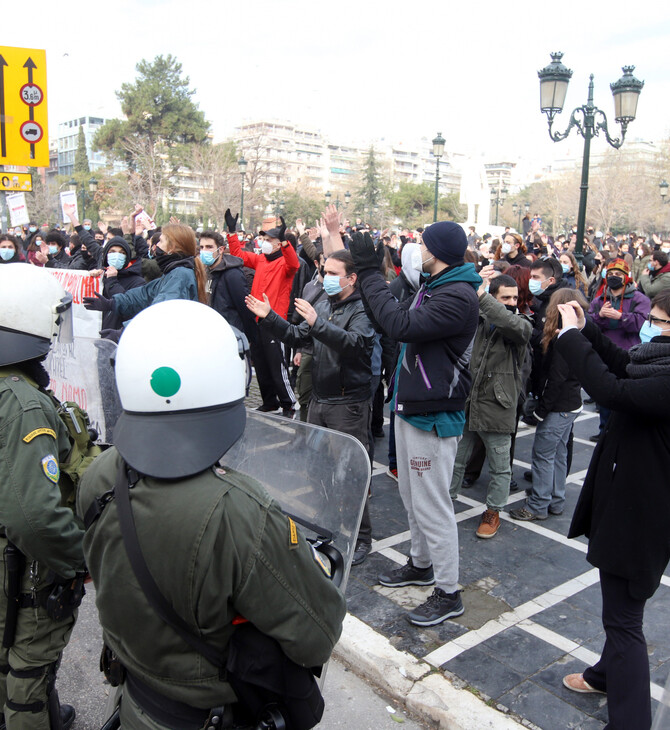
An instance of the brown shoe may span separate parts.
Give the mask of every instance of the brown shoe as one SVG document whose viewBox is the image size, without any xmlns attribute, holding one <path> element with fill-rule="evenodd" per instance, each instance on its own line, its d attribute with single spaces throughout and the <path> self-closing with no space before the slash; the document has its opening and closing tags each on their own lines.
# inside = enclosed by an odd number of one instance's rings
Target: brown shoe
<svg viewBox="0 0 670 730">
<path fill-rule="evenodd" d="M 575 692 L 582 693 L 595 693 L 606 694 L 606 693 L 591 686 L 584 679 L 583 674 L 578 673 L 568 675 L 563 678 L 563 685 L 567 688 Z"/>
<path fill-rule="evenodd" d="M 500 524 L 499 512 L 491 509 L 487 509 L 482 516 L 480 524 L 476 532 L 476 536 L 483 539 L 492 538 L 498 531 Z"/>
</svg>

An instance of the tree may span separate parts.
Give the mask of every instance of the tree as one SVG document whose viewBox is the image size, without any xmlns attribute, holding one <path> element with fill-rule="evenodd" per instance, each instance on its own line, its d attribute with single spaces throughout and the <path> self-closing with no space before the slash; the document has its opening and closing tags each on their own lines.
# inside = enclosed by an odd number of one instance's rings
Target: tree
<svg viewBox="0 0 670 730">
<path fill-rule="evenodd" d="M 434 201 L 434 189 L 430 183 L 417 184 L 409 182 L 401 182 L 397 190 L 391 195 L 390 206 L 391 213 L 402 220 L 406 226 L 414 226 L 426 221 L 428 214 L 432 212 Z"/>
<path fill-rule="evenodd" d="M 371 210 L 375 207 L 379 207 L 385 201 L 383 177 L 381 166 L 378 160 L 374 145 L 371 145 L 365 158 L 361 170 L 361 183 L 357 192 L 355 204 L 357 212 L 361 212 L 365 206 Z"/>
<path fill-rule="evenodd" d="M 467 216 L 467 206 L 460 203 L 460 197 L 458 193 L 450 193 L 438 199 L 438 217 L 449 220 L 460 221 L 465 221 Z"/>
<path fill-rule="evenodd" d="M 124 83 L 116 93 L 126 120 L 110 120 L 98 130 L 94 139 L 94 147 L 104 151 L 110 159 L 124 161 L 128 170 L 130 188 L 138 202 L 142 202 L 151 214 L 155 214 L 169 180 L 178 168 L 184 145 L 205 142 L 210 125 L 191 98 L 195 92 L 189 88 L 189 77 L 182 78 L 182 65 L 173 57 L 156 56 L 152 63 L 142 60 L 136 67 L 138 75 L 134 83 Z"/>
<path fill-rule="evenodd" d="M 42 170 L 30 166 L 27 171 L 32 175 L 33 187 L 33 191 L 25 194 L 27 207 L 31 219 L 39 224 L 46 222 L 51 224 L 58 222 L 60 214 L 60 208 L 56 214 L 57 204 L 57 199 L 52 189 L 44 183 L 41 174 Z"/>
<path fill-rule="evenodd" d="M 79 126 L 77 149 L 75 153 L 74 170 L 75 173 L 81 173 L 85 174 L 90 172 L 89 164 L 86 146 L 86 141 L 84 131 L 82 126 Z"/>
</svg>

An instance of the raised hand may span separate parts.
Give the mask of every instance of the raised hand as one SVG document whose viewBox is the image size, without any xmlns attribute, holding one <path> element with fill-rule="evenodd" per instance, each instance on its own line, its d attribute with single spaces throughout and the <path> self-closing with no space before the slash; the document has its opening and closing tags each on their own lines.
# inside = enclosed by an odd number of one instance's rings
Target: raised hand
<svg viewBox="0 0 670 730">
<path fill-rule="evenodd" d="M 111 298 L 107 298 L 96 292 L 94 297 L 84 297 L 82 301 L 84 306 L 87 310 L 105 312 L 114 310 L 114 300 Z"/>
<path fill-rule="evenodd" d="M 245 303 L 247 307 L 253 314 L 262 319 L 266 317 L 272 310 L 267 295 L 263 293 L 263 302 L 250 295 L 245 297 Z"/>
<path fill-rule="evenodd" d="M 225 212 L 224 216 L 226 225 L 230 233 L 235 233 L 237 228 L 237 224 L 239 216 L 239 212 L 237 215 L 233 216 L 229 207 Z"/>
</svg>

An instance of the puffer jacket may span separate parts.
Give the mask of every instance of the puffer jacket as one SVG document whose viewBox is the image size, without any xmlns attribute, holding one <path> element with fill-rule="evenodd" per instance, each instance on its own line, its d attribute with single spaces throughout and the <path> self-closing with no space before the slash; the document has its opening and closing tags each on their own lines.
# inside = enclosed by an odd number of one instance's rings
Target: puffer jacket
<svg viewBox="0 0 670 730">
<path fill-rule="evenodd" d="M 478 329 L 475 337 L 470 364 L 473 382 L 466 406 L 468 428 L 472 431 L 503 433 L 514 433 L 516 426 L 516 413 L 522 377 L 522 367 L 532 332 L 532 320 L 526 315 L 513 313 L 489 294 L 485 294 L 479 299 L 480 308 Z"/>
<path fill-rule="evenodd" d="M 249 291 L 243 269 L 244 265 L 241 258 L 224 253 L 208 270 L 209 305 L 226 319 L 230 325 L 245 333 L 249 341 L 254 341 L 257 333 L 254 316 L 246 306 L 244 300 Z"/>
<path fill-rule="evenodd" d="M 103 275 L 102 284 L 102 293 L 104 297 L 110 298 L 117 294 L 122 294 L 128 291 L 145 285 L 145 281 L 141 273 L 141 261 L 137 259 L 132 260 L 130 247 L 125 240 L 120 237 L 116 237 L 107 242 L 102 252 L 101 259 L 101 265 L 105 270 L 109 265 L 107 257 L 111 246 L 122 246 L 126 254 L 126 263 L 123 269 L 119 270 L 115 276 L 111 277 Z M 123 326 L 123 321 L 117 311 L 109 311 L 103 313 L 101 330 L 107 329 L 118 330 Z"/>
<path fill-rule="evenodd" d="M 312 379 L 313 386 L 312 397 L 319 403 L 333 403 L 362 402 L 370 397 L 372 369 L 371 361 L 375 335 L 374 328 L 365 311 L 360 293 L 357 289 L 348 297 L 342 301 L 321 300 L 316 305 L 317 318 L 311 329 L 305 320 L 299 325 L 290 325 L 273 311 L 261 322 L 261 326 L 270 328 L 274 334 L 287 344 L 299 347 L 310 338 L 313 343 Z"/>
</svg>

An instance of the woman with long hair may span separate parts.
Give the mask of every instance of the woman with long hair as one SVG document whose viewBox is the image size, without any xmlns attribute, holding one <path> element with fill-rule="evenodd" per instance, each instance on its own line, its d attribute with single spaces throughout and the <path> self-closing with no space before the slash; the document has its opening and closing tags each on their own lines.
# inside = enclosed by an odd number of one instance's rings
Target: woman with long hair
<svg viewBox="0 0 670 730">
<path fill-rule="evenodd" d="M 547 307 L 542 339 L 542 350 L 544 354 L 541 367 L 541 388 L 535 416 L 539 423 L 536 429 L 531 458 L 532 484 L 524 507 L 510 511 L 510 517 L 519 520 L 545 520 L 550 515 L 561 515 L 564 509 L 568 456 L 568 440 L 575 420 L 582 409 L 581 386 L 571 371 L 570 364 L 554 350 L 555 334 L 561 327 L 558 305 L 574 301 L 586 312 L 587 301 L 579 291 L 564 287 L 553 293 Z"/>
<path fill-rule="evenodd" d="M 14 236 L 9 234 L 0 234 L 0 264 L 10 263 L 25 262 L 25 258 L 22 251 L 22 247 Z"/>
<path fill-rule="evenodd" d="M 163 275 L 143 286 L 121 293 L 114 294 L 110 299 L 100 295 L 83 298 L 84 306 L 88 309 L 106 312 L 115 312 L 121 320 L 125 322 L 150 305 L 172 299 L 186 299 L 206 304 L 208 300 L 206 289 L 207 275 L 203 264 L 197 255 L 197 241 L 194 231 L 188 226 L 176 223 L 163 227 L 160 238 L 154 249 L 156 261 Z"/>
<path fill-rule="evenodd" d="M 563 277 L 571 289 L 576 289 L 582 292 L 586 297 L 588 292 L 588 285 L 584 276 L 580 270 L 575 256 L 569 251 L 565 251 L 560 254 L 559 259 L 563 272 Z"/>
</svg>

